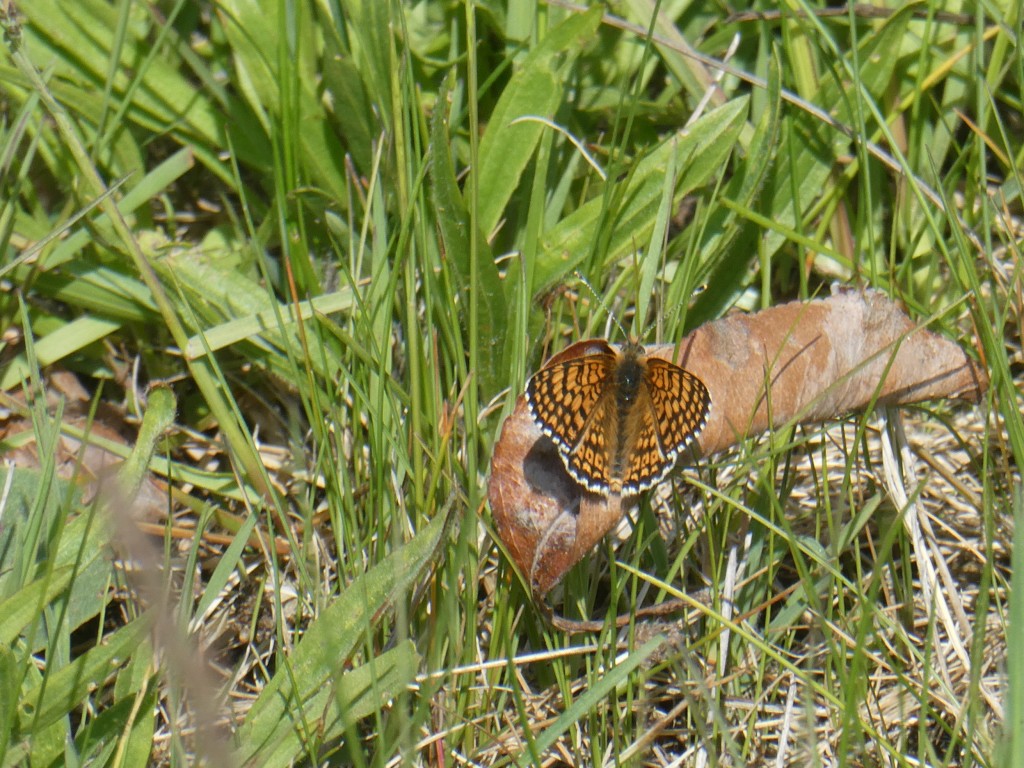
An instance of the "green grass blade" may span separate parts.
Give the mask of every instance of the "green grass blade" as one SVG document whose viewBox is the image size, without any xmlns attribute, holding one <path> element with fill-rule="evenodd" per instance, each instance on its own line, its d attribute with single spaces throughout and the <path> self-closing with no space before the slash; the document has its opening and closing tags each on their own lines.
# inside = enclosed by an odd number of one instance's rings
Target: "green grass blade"
<svg viewBox="0 0 1024 768">
<path fill-rule="evenodd" d="M 548 32 L 542 43 L 529 54 L 515 72 L 494 109 L 479 146 L 479 168 L 473 175 L 479 191 L 477 226 L 488 236 L 497 225 L 512 195 L 518 187 L 521 176 L 531 158 L 544 131 L 549 129 L 537 121 L 515 122 L 517 118 L 528 116 L 552 119 L 563 98 L 561 81 L 581 51 L 578 42 L 592 37 L 601 19 L 600 8 L 594 8 L 583 14 L 571 16 Z"/>
<path fill-rule="evenodd" d="M 598 703 L 610 695 L 612 691 L 626 682 L 631 674 L 665 643 L 665 639 L 659 636 L 652 639 L 628 655 L 626 659 L 609 670 L 593 683 L 562 712 L 551 725 L 538 735 L 531 745 L 534 754 L 523 754 L 517 759 L 516 764 L 522 766 L 546 762 L 542 758 L 559 737 L 575 724 L 585 719 Z"/>
<path fill-rule="evenodd" d="M 138 619 L 108 636 L 106 643 L 94 647 L 60 670 L 47 676 L 45 685 L 36 686 L 23 693 L 19 705 L 19 728 L 25 733 L 47 726 L 66 716 L 78 707 L 130 656 L 137 645 L 145 640 L 150 624 L 146 619 Z"/>
<path fill-rule="evenodd" d="M 348 672 L 312 691 L 303 702 L 303 711 L 308 721 L 315 729 L 315 735 L 305 732 L 294 711 L 269 725 L 272 731 L 258 731 L 259 751 L 253 751 L 246 744 L 240 754 L 240 762 L 258 761 L 259 765 L 269 768 L 292 765 L 307 754 L 310 742 L 332 743 L 341 738 L 360 720 L 369 716 L 399 695 L 412 680 L 418 667 L 419 659 L 412 641 L 406 641 Z"/>
<path fill-rule="evenodd" d="M 739 98 L 709 113 L 687 129 L 683 135 L 665 141 L 641 160 L 628 178 L 629 187 L 621 193 L 626 202 L 616 216 L 614 231 L 608 245 L 608 259 L 614 259 L 632 251 L 637 243 L 650 236 L 659 208 L 669 153 L 677 154 L 681 170 L 674 196 L 676 201 L 721 171 L 725 162 L 732 152 L 741 129 L 748 104 L 747 99 Z M 542 241 L 542 253 L 535 272 L 535 292 L 549 288 L 577 266 L 582 258 L 589 252 L 604 214 L 604 201 L 599 196 L 582 205 L 546 234 Z"/>
<path fill-rule="evenodd" d="M 238 734 L 239 757 L 244 762 L 260 754 L 304 722 L 315 721 L 321 710 L 307 708 L 308 702 L 320 692 L 338 668 L 351 654 L 379 611 L 396 601 L 433 557 L 445 524 L 444 517 L 437 517 L 410 541 L 351 583 L 306 632 L 288 662 L 287 668 L 281 669 L 257 699 Z"/>
</svg>

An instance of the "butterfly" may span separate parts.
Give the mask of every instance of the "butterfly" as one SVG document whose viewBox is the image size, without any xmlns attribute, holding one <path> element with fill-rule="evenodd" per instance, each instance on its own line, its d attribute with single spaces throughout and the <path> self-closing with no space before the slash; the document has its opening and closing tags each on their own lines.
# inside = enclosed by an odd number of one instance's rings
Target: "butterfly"
<svg viewBox="0 0 1024 768">
<path fill-rule="evenodd" d="M 644 346 L 631 341 L 617 349 L 602 339 L 584 344 L 580 354 L 554 358 L 530 378 L 525 392 L 530 413 L 542 432 L 554 442 L 569 474 L 588 491 L 603 495 L 633 495 L 649 489 L 661 481 L 672 468 L 681 452 L 693 443 L 707 422 L 712 399 L 706 386 L 697 376 L 670 362 L 647 355 Z"/>
</svg>

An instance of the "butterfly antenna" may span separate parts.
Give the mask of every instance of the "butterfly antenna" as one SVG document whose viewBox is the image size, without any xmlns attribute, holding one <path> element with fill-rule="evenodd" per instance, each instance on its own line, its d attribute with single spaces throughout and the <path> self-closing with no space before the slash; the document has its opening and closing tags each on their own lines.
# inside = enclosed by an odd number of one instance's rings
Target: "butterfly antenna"
<svg viewBox="0 0 1024 768">
<path fill-rule="evenodd" d="M 615 313 L 613 313 L 602 297 L 582 273 L 577 270 L 573 273 L 577 279 L 584 284 L 603 309 L 608 317 L 613 321 L 618 328 L 624 340 L 630 340 L 633 338 L 626 331 L 624 327 Z"/>
<path fill-rule="evenodd" d="M 671 309 L 654 318 L 645 328 L 641 338 L 645 338 L 650 331 L 652 327 L 660 321 L 664 322 L 669 327 L 679 314 L 685 310 L 689 309 L 691 302 L 707 290 L 707 283 L 702 283 L 692 288 L 690 296 L 674 303 Z"/>
</svg>

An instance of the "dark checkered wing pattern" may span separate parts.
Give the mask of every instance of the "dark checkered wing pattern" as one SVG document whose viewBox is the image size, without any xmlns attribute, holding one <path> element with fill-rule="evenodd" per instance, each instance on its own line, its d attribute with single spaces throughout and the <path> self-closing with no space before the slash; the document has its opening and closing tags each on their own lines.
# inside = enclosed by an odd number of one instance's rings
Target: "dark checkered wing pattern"
<svg viewBox="0 0 1024 768">
<path fill-rule="evenodd" d="M 706 423 L 710 408 L 710 398 L 707 388 L 700 379 L 672 363 L 656 358 L 645 358 L 644 383 L 628 419 L 625 437 L 629 458 L 622 480 L 621 494 L 626 495 L 639 493 L 658 484 L 674 466 L 681 451 L 694 440 Z"/>
<path fill-rule="evenodd" d="M 646 387 L 640 393 L 629 417 L 623 438 L 626 442 L 624 449 L 627 453 L 627 459 L 621 478 L 612 484 L 620 485 L 618 492 L 623 495 L 637 494 L 655 485 L 667 474 L 674 464 L 675 457 L 663 450 L 654 416 L 653 401 Z"/>
<path fill-rule="evenodd" d="M 707 387 L 699 378 L 672 363 L 656 358 L 647 358 L 647 381 L 660 445 L 664 452 L 674 461 L 682 450 L 695 439 L 706 424 L 710 410 L 711 400 Z"/>
<path fill-rule="evenodd" d="M 656 485 L 672 468 L 683 449 L 694 441 L 706 423 L 710 409 L 710 393 L 699 378 L 668 361 L 644 357 L 642 347 L 631 345 L 624 354 L 603 351 L 549 364 L 536 373 L 527 384 L 527 399 L 530 413 L 543 432 L 554 442 L 571 477 L 593 493 L 633 495 Z M 631 376 L 623 366 L 640 369 L 641 375 L 630 398 L 622 395 L 617 388 Z"/>
<path fill-rule="evenodd" d="M 548 365 L 536 373 L 527 383 L 527 400 L 531 414 L 541 429 L 556 445 L 570 474 L 582 485 L 593 492 L 607 493 L 609 482 L 609 441 L 608 426 L 612 422 L 608 409 L 614 407 L 613 379 L 618 358 L 612 353 L 596 353 Z"/>
</svg>

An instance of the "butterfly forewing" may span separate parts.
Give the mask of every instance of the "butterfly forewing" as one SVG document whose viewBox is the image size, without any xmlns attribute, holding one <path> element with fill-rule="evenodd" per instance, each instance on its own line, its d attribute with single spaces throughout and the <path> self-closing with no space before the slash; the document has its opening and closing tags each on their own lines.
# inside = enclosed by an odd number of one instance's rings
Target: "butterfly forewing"
<svg viewBox="0 0 1024 768">
<path fill-rule="evenodd" d="M 707 388 L 701 380 L 687 371 L 669 362 L 656 358 L 648 358 L 647 374 L 654 415 L 661 445 L 673 461 L 687 444 L 693 441 L 706 424 L 710 409 L 710 397 Z"/>
<path fill-rule="evenodd" d="M 610 354 L 593 354 L 545 366 L 529 380 L 527 387 L 527 400 L 532 415 L 546 435 L 552 438 L 562 451 L 571 452 L 577 445 L 599 401 L 607 388 L 610 374 L 614 367 L 615 357 Z"/>
</svg>

